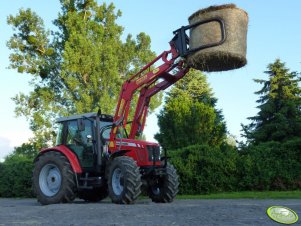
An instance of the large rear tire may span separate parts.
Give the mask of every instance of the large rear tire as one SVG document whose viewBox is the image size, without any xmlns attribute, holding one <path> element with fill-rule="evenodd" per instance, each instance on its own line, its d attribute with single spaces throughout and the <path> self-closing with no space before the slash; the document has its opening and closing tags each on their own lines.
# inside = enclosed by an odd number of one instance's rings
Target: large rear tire
<svg viewBox="0 0 301 226">
<path fill-rule="evenodd" d="M 33 189 L 36 195 L 39 202 L 44 205 L 50 204 L 61 203 L 65 203 L 70 202 L 74 200 L 76 196 L 76 189 L 75 176 L 70 164 L 67 158 L 62 154 L 58 152 L 50 151 L 40 155 L 35 162 L 33 173 Z"/>
<path fill-rule="evenodd" d="M 121 156 L 114 159 L 109 165 L 108 180 L 108 185 L 109 195 L 113 203 L 120 204 L 130 204 L 134 202 L 141 193 L 141 175 L 138 167 L 136 163 L 132 158 L 125 156 Z"/>
<path fill-rule="evenodd" d="M 160 203 L 169 203 L 173 201 L 176 196 L 178 192 L 178 188 L 179 184 L 178 177 L 176 170 L 173 165 L 172 166 L 169 162 L 166 167 L 166 175 L 161 178 L 157 178 L 156 180 L 151 180 L 153 181 L 151 185 L 149 185 L 148 192 L 149 196 L 153 202 Z"/>
</svg>

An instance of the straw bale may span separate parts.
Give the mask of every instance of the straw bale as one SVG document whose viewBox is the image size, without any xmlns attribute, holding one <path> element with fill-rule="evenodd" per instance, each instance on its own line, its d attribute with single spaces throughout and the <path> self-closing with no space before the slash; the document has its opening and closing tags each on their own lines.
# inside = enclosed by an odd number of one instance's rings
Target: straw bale
<svg viewBox="0 0 301 226">
<path fill-rule="evenodd" d="M 189 17 L 189 25 L 200 21 L 218 17 L 223 19 L 225 24 L 226 40 L 222 45 L 201 50 L 187 56 L 187 63 L 192 67 L 204 71 L 224 71 L 242 67 L 247 63 L 246 56 L 246 46 L 248 22 L 248 16 L 246 12 L 238 8 L 233 4 L 225 4 L 227 5 L 216 6 L 212 6 L 205 9 L 202 9 L 196 12 Z M 198 47 L 198 46 L 217 42 L 221 40 L 221 30 L 218 22 L 211 22 L 191 29 L 190 32 L 190 41 L 189 45 L 191 49 Z"/>
</svg>

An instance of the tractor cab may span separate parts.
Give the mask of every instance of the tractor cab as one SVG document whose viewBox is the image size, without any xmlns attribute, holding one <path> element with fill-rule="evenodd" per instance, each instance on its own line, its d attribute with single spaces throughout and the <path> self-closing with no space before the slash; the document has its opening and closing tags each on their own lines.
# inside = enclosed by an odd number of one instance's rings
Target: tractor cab
<svg viewBox="0 0 301 226">
<path fill-rule="evenodd" d="M 108 150 L 107 146 L 109 137 L 113 122 L 113 117 L 109 115 L 97 115 L 97 113 L 87 113 L 85 114 L 77 115 L 66 117 L 59 118 L 56 122 L 60 124 L 59 125 L 56 142 L 56 146 L 64 145 L 74 153 L 75 153 L 79 161 L 81 166 L 84 171 L 94 171 L 101 162 L 97 161 L 102 159 L 103 155 L 108 154 Z"/>
<path fill-rule="evenodd" d="M 138 167 L 139 165 L 143 171 L 150 171 L 153 166 L 161 166 L 160 155 L 160 148 L 158 144 L 139 140 L 128 139 L 128 134 L 125 129 L 119 128 L 116 134 L 115 146 L 110 145 L 110 136 L 113 125 L 113 117 L 109 115 L 93 113 L 87 113 L 85 114 L 59 118 L 57 122 L 59 126 L 57 135 L 56 146 L 60 146 L 62 145 L 66 147 L 74 153 L 78 159 L 83 172 L 96 172 L 101 173 L 104 169 L 106 162 L 111 156 L 115 157 L 119 155 L 126 155 L 131 157 L 136 160 Z"/>
</svg>

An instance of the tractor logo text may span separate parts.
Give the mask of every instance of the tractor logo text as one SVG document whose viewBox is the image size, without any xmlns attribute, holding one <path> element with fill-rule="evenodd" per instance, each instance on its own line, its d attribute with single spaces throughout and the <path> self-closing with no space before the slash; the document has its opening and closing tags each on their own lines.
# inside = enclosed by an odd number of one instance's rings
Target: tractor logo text
<svg viewBox="0 0 301 226">
<path fill-rule="evenodd" d="M 136 84 L 138 85 L 144 82 L 145 79 L 147 79 L 147 74 L 143 76 L 138 79 L 137 78 Z"/>
</svg>

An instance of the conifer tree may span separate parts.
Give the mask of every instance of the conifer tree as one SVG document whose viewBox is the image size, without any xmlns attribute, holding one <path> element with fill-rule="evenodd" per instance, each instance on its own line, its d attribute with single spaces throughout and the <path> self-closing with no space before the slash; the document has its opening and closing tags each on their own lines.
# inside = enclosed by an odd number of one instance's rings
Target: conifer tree
<svg viewBox="0 0 301 226">
<path fill-rule="evenodd" d="M 286 68 L 284 63 L 278 59 L 273 63 L 268 65 L 268 69 L 265 73 L 269 76 L 268 80 L 263 80 L 255 79 L 254 81 L 264 86 L 255 93 L 260 96 L 257 102 L 259 111 L 257 115 L 249 118 L 252 122 L 248 125 L 243 125 L 244 136 L 246 137 L 248 142 L 252 144 L 258 144 L 263 142 L 274 141 L 284 142 L 284 141 L 301 136 L 301 90 L 299 86 L 300 79 L 298 72 L 290 72 L 288 68 Z"/>
<path fill-rule="evenodd" d="M 220 145 L 225 141 L 226 135 L 226 126 L 221 111 L 216 109 L 216 105 L 217 99 L 213 97 L 212 91 L 208 84 L 205 76 L 200 72 L 193 70 L 191 70 L 184 78 L 177 82 L 167 95 L 165 104 L 158 116 L 158 123 L 160 130 L 155 136 L 155 137 L 165 149 L 173 149 L 185 147 L 190 145 L 199 144 Z"/>
</svg>

